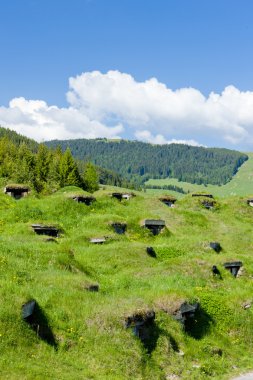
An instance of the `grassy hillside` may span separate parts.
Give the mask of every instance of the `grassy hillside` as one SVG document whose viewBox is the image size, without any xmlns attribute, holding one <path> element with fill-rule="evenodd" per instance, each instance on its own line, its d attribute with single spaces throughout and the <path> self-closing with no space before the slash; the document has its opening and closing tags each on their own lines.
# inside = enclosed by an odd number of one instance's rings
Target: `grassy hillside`
<svg viewBox="0 0 253 380">
<path fill-rule="evenodd" d="M 200 191 L 209 192 L 220 197 L 226 197 L 234 195 L 242 196 L 251 195 L 253 194 L 253 153 L 247 153 L 249 158 L 239 169 L 236 175 L 232 179 L 231 181 L 226 184 L 221 186 L 211 185 L 200 185 L 192 184 L 185 182 L 180 182 L 176 179 L 169 179 L 171 178 L 163 179 L 151 179 L 145 183 L 147 185 L 157 185 L 161 186 L 168 185 L 173 185 L 178 186 L 182 188 L 186 191 L 192 192 L 196 192 Z M 153 193 L 157 193 L 157 191 L 151 189 L 146 191 Z M 184 195 L 178 193 L 179 198 Z"/>
<path fill-rule="evenodd" d="M 218 199 L 215 210 L 205 210 L 198 199 L 186 196 L 172 209 L 161 203 L 158 198 L 146 193 L 139 193 L 129 201 L 119 201 L 108 196 L 113 188 L 102 189 L 93 195 L 98 199 L 91 207 L 69 200 L 69 194 L 80 193 L 80 189 L 66 188 L 50 196 L 38 198 L 32 196 L 16 201 L 4 194 L 0 194 L 0 266 L 1 270 L 0 297 L 0 366 L 2 379 L 106 379 L 111 380 L 140 379 L 228 379 L 241 369 L 253 368 L 252 351 L 253 308 L 244 309 L 242 305 L 253 302 L 252 287 L 253 266 L 252 249 L 252 230 L 253 210 L 242 198 L 234 197 L 224 200 Z M 131 330 L 125 328 L 125 318 L 137 311 L 150 308 L 155 311 L 156 317 L 148 347 L 149 353 Z M 40 320 L 51 329 L 51 339 L 47 341 L 40 338 L 21 317 L 21 304 L 35 298 L 40 308 Z M 202 306 L 186 332 L 170 314 L 171 310 L 184 301 L 198 302 Z M 36 235 L 31 228 L 31 223 L 55 224 L 63 230 L 61 236 L 54 241 L 46 241 L 46 237 Z M 154 236 L 140 225 L 145 218 L 165 219 L 167 227 L 159 236 Z M 223 263 L 232 260 L 242 260 L 244 269 L 241 276 L 235 279 L 223 267 Z M 116 235 L 109 223 L 115 221 L 127 222 L 126 235 Z M 108 241 L 103 245 L 91 245 L 88 238 L 106 236 Z M 223 249 L 219 255 L 208 247 L 210 241 L 219 241 Z M 223 279 L 214 278 L 211 272 L 212 265 L 218 265 Z M 84 287 L 94 283 L 100 286 L 99 292 L 89 292 Z M 146 252 L 146 246 L 153 246 L 158 258 L 149 257 Z"/>
</svg>

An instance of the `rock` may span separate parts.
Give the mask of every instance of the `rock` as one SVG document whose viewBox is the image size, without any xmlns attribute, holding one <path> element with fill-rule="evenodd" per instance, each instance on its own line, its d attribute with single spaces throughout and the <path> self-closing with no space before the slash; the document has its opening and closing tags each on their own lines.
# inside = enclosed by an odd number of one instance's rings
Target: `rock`
<svg viewBox="0 0 253 380">
<path fill-rule="evenodd" d="M 97 284 L 89 284 L 84 286 L 85 290 L 92 292 L 98 292 L 99 290 L 99 285 Z"/>
<path fill-rule="evenodd" d="M 210 248 L 214 250 L 215 252 L 219 253 L 221 250 L 222 249 L 220 243 L 218 242 L 210 242 L 209 244 Z"/>
<path fill-rule="evenodd" d="M 153 247 L 147 247 L 146 250 L 148 255 L 154 258 L 156 258 L 156 253 Z"/>
<path fill-rule="evenodd" d="M 118 222 L 114 222 L 112 223 L 111 224 L 111 225 L 113 228 L 115 232 L 115 233 L 119 234 L 123 234 L 125 233 L 127 228 L 127 224 L 125 223 Z"/>
<path fill-rule="evenodd" d="M 212 348 L 211 352 L 213 354 L 211 355 L 215 355 L 222 356 L 223 354 L 223 353 L 222 349 L 215 347 L 217 348 Z"/>
<path fill-rule="evenodd" d="M 251 308 L 252 304 L 252 302 L 245 302 L 242 304 L 242 308 L 247 309 Z"/>
<path fill-rule="evenodd" d="M 104 238 L 91 238 L 89 241 L 90 243 L 95 244 L 102 244 L 106 242 L 106 239 Z"/>
</svg>

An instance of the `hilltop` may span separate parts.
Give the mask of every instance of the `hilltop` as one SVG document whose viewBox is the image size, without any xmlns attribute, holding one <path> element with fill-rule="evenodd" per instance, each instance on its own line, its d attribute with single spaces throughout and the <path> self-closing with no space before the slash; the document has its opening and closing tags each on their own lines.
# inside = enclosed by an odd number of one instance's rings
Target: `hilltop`
<svg viewBox="0 0 253 380">
<path fill-rule="evenodd" d="M 135 191 L 135 197 L 120 201 L 110 196 L 111 192 L 128 190 L 104 186 L 92 195 L 97 199 L 89 206 L 75 202 L 72 198 L 74 194 L 84 194 L 80 188 L 66 187 L 52 195 L 38 197 L 32 193 L 27 197 L 17 201 L 0 192 L 1 222 L 0 256 L 1 278 L 0 340 L 1 354 L 0 359 L 1 377 L 5 379 L 109 379 L 121 380 L 132 379 L 146 380 L 183 379 L 228 379 L 237 372 L 252 367 L 252 339 L 253 315 L 252 278 L 253 274 L 252 245 L 252 228 L 253 208 L 247 205 L 246 199 L 235 197 L 224 199 L 215 199 L 215 208 L 208 210 L 201 204 L 202 198 L 193 198 L 190 194 L 177 201 L 173 209 L 165 205 L 154 195 Z M 148 311 L 155 313 L 155 321 L 144 344 L 134 335 L 131 327 L 126 328 L 127 317 Z M 173 317 L 173 312 L 184 302 L 200 304 L 196 315 L 184 329 L 181 323 Z M 36 300 L 39 310 L 40 329 L 34 328 L 22 320 L 21 306 L 30 300 Z M 48 239 L 33 232 L 31 225 L 39 223 L 58 227 L 61 232 L 58 238 Z M 144 219 L 163 219 L 166 226 L 160 234 L 155 236 L 142 226 Z M 241 261 L 243 265 L 239 278 L 233 277 L 223 264 L 231 261 Z M 113 229 L 112 222 L 126 223 L 127 227 L 125 234 L 119 235 Z M 93 245 L 88 240 L 93 237 L 107 237 L 104 245 Z M 221 243 L 222 251 L 217 253 L 209 247 L 209 242 Z M 222 279 L 211 274 L 213 264 L 219 269 Z M 93 284 L 99 286 L 99 292 L 89 292 L 86 287 Z M 147 255 L 147 247 L 153 247 L 157 257 Z"/>
</svg>

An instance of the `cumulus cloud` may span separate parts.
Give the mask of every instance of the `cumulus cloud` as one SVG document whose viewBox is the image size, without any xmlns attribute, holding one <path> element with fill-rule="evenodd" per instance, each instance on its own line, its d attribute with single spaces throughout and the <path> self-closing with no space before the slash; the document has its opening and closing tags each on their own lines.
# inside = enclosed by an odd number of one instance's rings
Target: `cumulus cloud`
<svg viewBox="0 0 253 380">
<path fill-rule="evenodd" d="M 253 92 L 241 92 L 233 86 L 227 86 L 221 94 L 212 93 L 206 98 L 199 90 L 192 88 L 184 88 L 173 91 L 153 77 L 145 82 L 136 82 L 132 76 L 116 71 L 110 71 L 104 75 L 98 71 L 84 73 L 69 80 L 70 89 L 67 95 L 68 100 L 72 106 L 83 110 L 91 117 L 101 120 L 116 120 L 133 128 L 137 136 L 141 136 L 140 131 L 146 130 L 157 135 L 158 141 L 183 140 L 183 141 L 192 140 L 194 144 L 200 140 L 206 142 L 220 140 L 224 143 L 233 144 L 239 144 L 245 141 L 252 141 L 253 113 Z M 165 136 L 163 140 L 160 135 Z"/>
<path fill-rule="evenodd" d="M 23 98 L 14 99 L 9 103 L 9 107 L 0 107 L 0 123 L 38 140 L 47 139 L 85 138 L 106 137 L 110 138 L 123 137 L 134 137 L 141 140 L 159 144 L 173 143 L 183 143 L 191 145 L 216 145 L 237 148 L 250 147 L 253 143 L 253 92 L 248 91 L 243 92 L 232 86 L 226 87 L 221 94 L 212 92 L 206 97 L 199 90 L 192 88 L 183 88 L 174 91 L 153 77 L 143 82 L 137 82 L 131 75 L 115 71 L 109 71 L 104 74 L 98 71 L 84 73 L 69 79 L 69 90 L 67 94 L 68 107 L 64 108 L 48 105 L 42 100 L 27 100 Z"/>
<path fill-rule="evenodd" d="M 204 145 L 200 144 L 196 141 L 191 139 L 189 140 L 175 140 L 177 139 L 166 140 L 164 136 L 160 134 L 154 135 L 153 135 L 149 132 L 151 131 L 145 130 L 141 131 L 138 131 L 134 134 L 138 141 L 139 140 L 147 142 L 153 144 L 158 144 L 162 145 L 167 144 L 182 144 L 194 146 L 202 146 Z"/>
<path fill-rule="evenodd" d="M 114 138 L 120 137 L 120 135 L 124 130 L 123 126 L 119 124 L 110 127 L 105 125 L 99 121 L 89 119 L 87 115 L 72 107 L 64 108 L 59 108 L 55 106 L 48 106 L 46 102 L 38 100 L 27 100 L 23 98 L 16 98 L 11 100 L 8 107 L 0 107 L 0 124 L 4 125 L 20 133 L 39 141 L 55 139 L 93 138 L 101 137 Z"/>
</svg>

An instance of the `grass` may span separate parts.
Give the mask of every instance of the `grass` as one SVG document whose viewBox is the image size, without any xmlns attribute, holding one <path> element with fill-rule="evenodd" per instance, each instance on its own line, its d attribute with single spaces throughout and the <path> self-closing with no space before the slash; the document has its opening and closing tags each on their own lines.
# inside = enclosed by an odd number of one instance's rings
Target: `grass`
<svg viewBox="0 0 253 380">
<path fill-rule="evenodd" d="M 120 379 L 229 379 L 238 371 L 253 367 L 252 354 L 253 307 L 245 310 L 241 304 L 253 301 L 252 290 L 253 261 L 252 254 L 252 230 L 253 210 L 241 197 L 218 198 L 215 210 L 205 210 L 199 200 L 188 195 L 177 201 L 175 208 L 170 208 L 159 201 L 159 197 L 148 193 L 139 193 L 128 201 L 112 199 L 109 195 L 113 188 L 105 187 L 94 194 L 97 200 L 90 206 L 78 203 L 68 197 L 80 189 L 65 188 L 53 195 L 37 198 L 32 195 L 18 201 L 0 193 L 0 296 L 1 300 L 0 319 L 1 379 Z M 125 329 L 125 318 L 139 310 L 155 309 L 156 317 L 152 342 L 152 352 L 148 353 L 140 340 L 133 335 L 130 329 Z M 55 345 L 40 337 L 21 317 L 22 303 L 35 298 L 39 306 L 40 320 L 50 329 L 55 341 Z M 184 300 L 191 302 L 200 302 L 201 308 L 188 333 L 170 314 Z M 47 242 L 44 236 L 35 235 L 31 227 L 32 222 L 61 226 L 63 233 L 56 241 Z M 165 219 L 167 228 L 160 235 L 154 236 L 140 225 L 142 221 L 149 218 Z M 242 260 L 244 271 L 241 277 L 234 279 L 223 267 L 223 263 L 232 260 Z M 116 235 L 110 224 L 114 221 L 127 222 L 126 235 Z M 219 241 L 223 249 L 218 255 L 208 247 L 209 241 Z M 90 237 L 108 237 L 105 245 L 93 245 L 89 243 Z M 213 277 L 211 271 L 212 265 L 217 265 L 221 272 L 222 280 Z M 91 283 L 100 284 L 99 292 L 89 292 L 84 288 Z M 153 246 L 158 258 L 149 257 L 146 252 L 146 246 Z"/>
<path fill-rule="evenodd" d="M 179 182 L 176 178 L 158 179 L 151 179 L 145 183 L 147 185 L 159 185 L 157 186 L 172 185 L 177 186 L 183 188 L 187 192 L 198 192 L 200 191 L 209 192 L 219 197 L 238 196 L 243 196 L 252 195 L 253 191 L 253 153 L 247 153 L 249 158 L 241 167 L 231 181 L 226 184 L 222 186 L 212 185 L 200 185 L 192 184 L 185 182 Z M 155 194 L 160 193 L 166 192 L 163 190 L 147 189 L 147 192 Z M 178 198 L 182 198 L 184 194 L 169 191 L 169 193 L 174 194 Z"/>
</svg>

